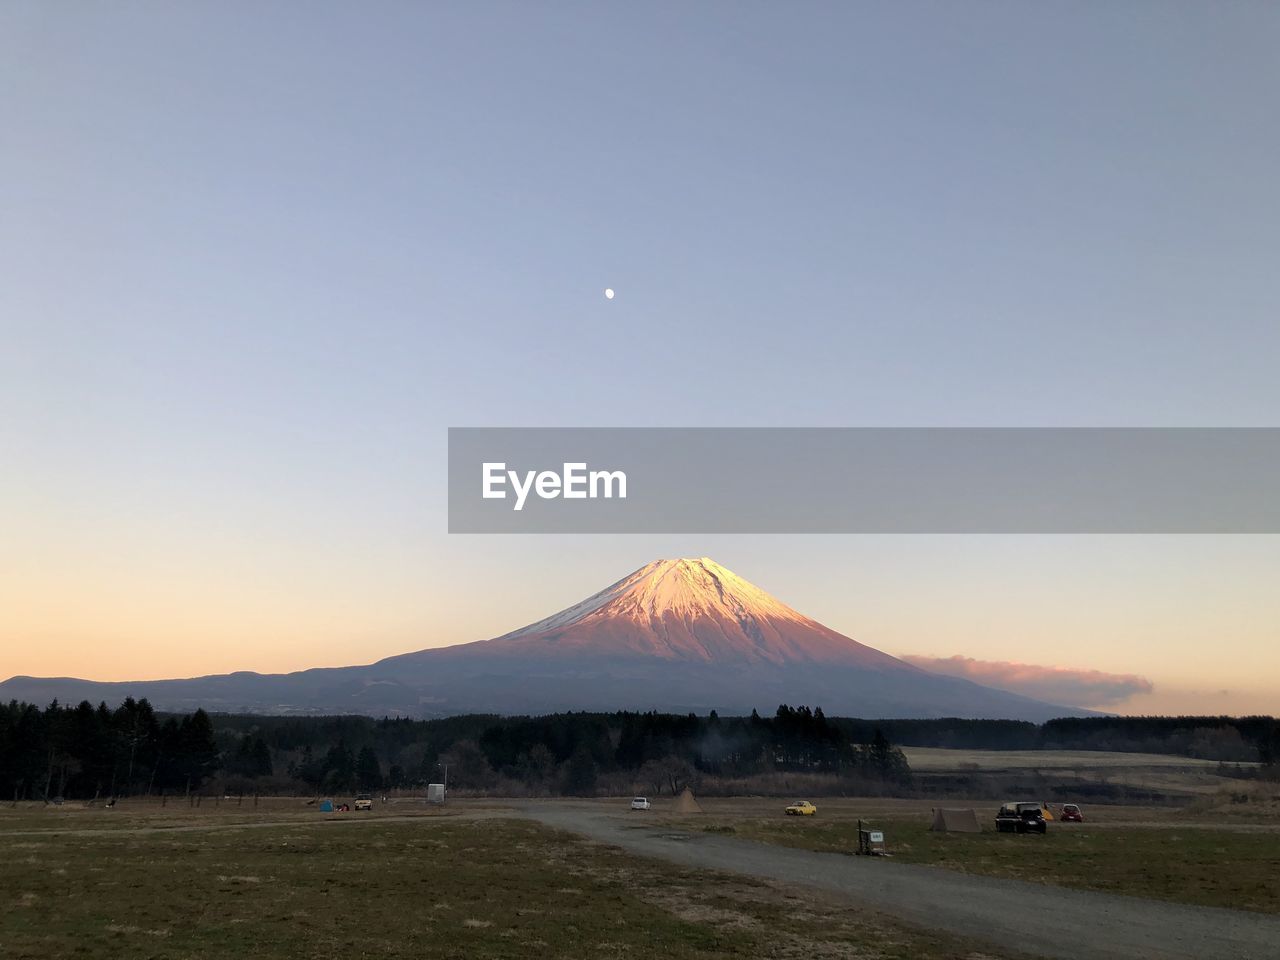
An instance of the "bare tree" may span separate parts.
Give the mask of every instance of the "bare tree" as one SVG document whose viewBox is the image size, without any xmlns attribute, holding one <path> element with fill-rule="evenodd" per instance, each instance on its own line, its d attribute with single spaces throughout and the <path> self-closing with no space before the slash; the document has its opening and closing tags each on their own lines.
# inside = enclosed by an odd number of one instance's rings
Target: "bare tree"
<svg viewBox="0 0 1280 960">
<path fill-rule="evenodd" d="M 677 794 L 696 777 L 696 771 L 688 761 L 675 755 L 668 755 L 660 759 L 652 759 L 645 762 L 636 773 L 641 782 L 652 785 L 654 795 L 661 795 L 664 788 L 669 789 L 673 796 Z"/>
<path fill-rule="evenodd" d="M 682 758 L 674 756 L 667 756 L 662 762 L 664 766 L 664 774 L 673 796 L 677 794 L 694 779 L 695 771 L 691 764 Z"/>
</svg>

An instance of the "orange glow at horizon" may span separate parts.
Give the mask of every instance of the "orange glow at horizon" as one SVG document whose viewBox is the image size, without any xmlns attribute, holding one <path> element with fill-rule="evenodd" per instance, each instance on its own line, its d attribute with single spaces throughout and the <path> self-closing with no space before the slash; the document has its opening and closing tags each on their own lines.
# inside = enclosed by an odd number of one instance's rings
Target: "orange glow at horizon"
<svg viewBox="0 0 1280 960">
<path fill-rule="evenodd" d="M 470 560 L 401 566 L 396 576 L 359 558 L 324 564 L 291 550 L 239 570 L 218 554 L 177 566 L 133 559 L 108 567 L 92 557 L 59 557 L 62 576 L 50 581 L 29 567 L 0 586 L 0 680 L 12 675 L 71 676 L 104 681 L 166 679 L 245 670 L 268 673 L 367 663 L 395 654 L 495 637 L 576 602 L 630 570 L 610 561 L 603 576 L 575 566 L 539 566 L 536 544 L 518 548 L 498 591 L 493 589 L 494 566 L 480 545 Z M 1280 615 L 1260 566 L 1201 598 L 1181 588 L 1174 574 L 1152 570 L 1142 596 L 1093 587 L 1087 604 L 1079 601 L 1083 588 L 1043 570 L 1015 596 L 1006 596 L 998 556 L 973 575 L 988 593 L 966 578 L 951 585 L 938 571 L 956 577 L 945 552 L 925 571 L 908 544 L 887 551 L 882 542 L 869 551 L 881 566 L 873 578 L 865 558 L 848 562 L 864 583 L 850 593 L 851 577 L 838 566 L 807 570 L 795 562 L 761 576 L 751 562 L 727 564 L 793 606 L 853 638 L 885 651 L 1002 660 L 1010 649 L 1039 666 L 1138 674 L 1153 679 L 1155 690 L 1098 708 L 1119 713 L 1276 713 L 1280 661 L 1273 628 Z M 1249 670 L 1233 669 L 1229 659 L 1206 666 L 1203 656 L 1225 634 L 1237 651 L 1249 651 Z M 930 583 L 928 605 L 914 601 L 925 577 Z"/>
</svg>

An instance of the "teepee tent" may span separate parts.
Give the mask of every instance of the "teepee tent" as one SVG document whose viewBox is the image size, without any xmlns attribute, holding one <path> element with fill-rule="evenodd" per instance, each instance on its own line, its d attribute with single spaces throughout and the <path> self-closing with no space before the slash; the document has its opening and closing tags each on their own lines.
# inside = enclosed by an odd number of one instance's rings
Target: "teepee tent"
<svg viewBox="0 0 1280 960">
<path fill-rule="evenodd" d="M 935 808 L 934 817 L 930 830 L 936 832 L 981 833 L 981 828 L 974 809 L 953 809 Z"/>
<path fill-rule="evenodd" d="M 695 798 L 690 788 L 686 786 L 682 793 L 677 797 L 674 806 L 674 812 L 678 814 L 695 814 L 704 812 Z"/>
</svg>

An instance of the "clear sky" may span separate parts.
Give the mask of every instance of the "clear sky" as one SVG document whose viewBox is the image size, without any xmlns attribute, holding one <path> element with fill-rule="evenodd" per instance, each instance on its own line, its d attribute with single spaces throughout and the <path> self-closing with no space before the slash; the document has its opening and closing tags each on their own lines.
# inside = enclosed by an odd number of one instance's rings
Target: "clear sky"
<svg viewBox="0 0 1280 960">
<path fill-rule="evenodd" d="M 1280 7 L 1263 3 L 469 4 L 9 3 L 0 12 L 0 672 L 118 679 L 363 662 L 406 650 L 494 636 L 566 606 L 658 556 L 709 555 L 808 614 L 888 652 L 1050 665 L 1149 677 L 1155 690 L 1111 706 L 1134 711 L 1280 711 L 1280 537 L 450 537 L 445 531 L 445 429 L 452 425 L 1277 425 L 1280 421 L 1280 110 Z"/>
</svg>

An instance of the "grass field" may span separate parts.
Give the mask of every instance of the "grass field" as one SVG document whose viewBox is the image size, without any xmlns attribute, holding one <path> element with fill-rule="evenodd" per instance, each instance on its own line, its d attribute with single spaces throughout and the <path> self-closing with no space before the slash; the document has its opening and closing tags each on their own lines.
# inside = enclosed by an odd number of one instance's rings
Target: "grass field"
<svg viewBox="0 0 1280 960">
<path fill-rule="evenodd" d="M 817 818 L 784 818 L 776 801 L 705 803 L 706 816 L 678 821 L 681 826 L 805 849 L 849 853 L 856 849 L 857 816 L 869 817 L 885 834 L 895 861 L 929 864 L 963 872 L 1188 903 L 1280 914 L 1280 831 L 1261 825 L 1241 825 L 1237 830 L 1177 822 L 1177 812 L 1161 811 L 1164 824 L 1146 809 L 1090 808 L 1091 822 L 1080 824 L 1051 823 L 1045 837 L 998 834 L 993 831 L 994 807 L 976 806 L 984 832 L 977 835 L 930 833 L 930 811 L 920 801 L 820 802 Z"/>
<path fill-rule="evenodd" d="M 252 797 L 242 800 L 205 797 L 199 805 L 184 799 L 165 801 L 154 798 L 124 799 L 114 808 L 72 800 L 59 806 L 34 803 L 0 804 L 0 835 L 17 831 L 50 831 L 168 829 L 262 823 L 314 823 L 321 818 L 314 800 L 295 797 L 263 797 L 255 804 Z M 376 814 L 351 812 L 335 818 L 376 819 L 390 815 L 423 817 L 454 816 L 462 812 L 458 808 L 429 805 L 419 799 L 379 803 Z M 465 810 L 472 815 L 494 809 L 495 804 L 469 800 Z"/>
<path fill-rule="evenodd" d="M 1219 761 L 1155 754 L 1091 751 L 1042 750 L 1038 751 L 1001 751 L 903 747 L 913 772 L 926 776 L 933 774 L 1011 776 L 1023 781 L 1029 776 L 1047 784 L 1102 784 L 1185 799 L 1208 796 L 1234 784 L 1240 786 L 1247 782 L 1219 776 Z M 1257 763 L 1241 763 L 1242 768 L 1256 767 Z"/>
<path fill-rule="evenodd" d="M 645 860 L 500 814 L 501 801 L 461 801 L 440 809 L 409 801 L 380 805 L 374 814 L 323 815 L 302 799 L 261 800 L 260 804 L 125 802 L 112 811 L 78 804 L 0 806 L 0 958 L 55 957 L 276 958 L 617 957 L 772 957 L 979 958 L 993 955 L 961 940 L 914 931 L 887 917 L 802 891 Z M 802 848 L 847 853 L 854 850 L 858 817 L 876 821 L 898 862 L 930 864 L 964 872 L 1213 906 L 1280 914 L 1280 831 L 1274 817 L 1242 818 L 1261 803 L 1231 804 L 1237 820 L 1224 820 L 1216 810 L 1088 805 L 1086 825 L 1052 824 L 1046 837 L 997 835 L 989 829 L 995 807 L 988 801 L 954 801 L 947 806 L 974 806 L 986 831 L 978 836 L 928 833 L 932 800 L 822 799 L 814 820 L 782 817 L 783 800 L 755 798 L 703 798 L 703 816 L 673 817 L 670 798 L 661 798 L 643 822 Z M 585 811 L 628 813 L 622 800 L 579 801 Z"/>
<path fill-rule="evenodd" d="M 393 821 L 309 818 L 274 822 L 268 816 L 212 812 L 201 824 L 190 811 L 116 811 L 91 818 L 36 809 L 5 810 L 0 817 L 0 953 L 7 960 L 56 957 L 239 958 L 526 958 L 646 957 L 683 958 L 766 957 L 970 958 L 992 956 L 956 939 L 907 930 L 886 918 L 804 893 L 653 862 L 517 820 L 489 818 L 475 808 L 462 815 L 413 816 Z M 105 832 L 93 829 L 94 821 L 111 824 Z"/>
<path fill-rule="evenodd" d="M 1138 769 L 1211 770 L 1219 766 L 1219 761 L 1180 757 L 1171 755 L 1099 751 L 1045 750 L 1007 751 L 904 747 L 904 751 L 913 770 L 998 769 L 1092 770 L 1101 769 L 1133 770 Z M 1257 763 L 1243 763 L 1243 767 L 1255 767 Z"/>
</svg>

